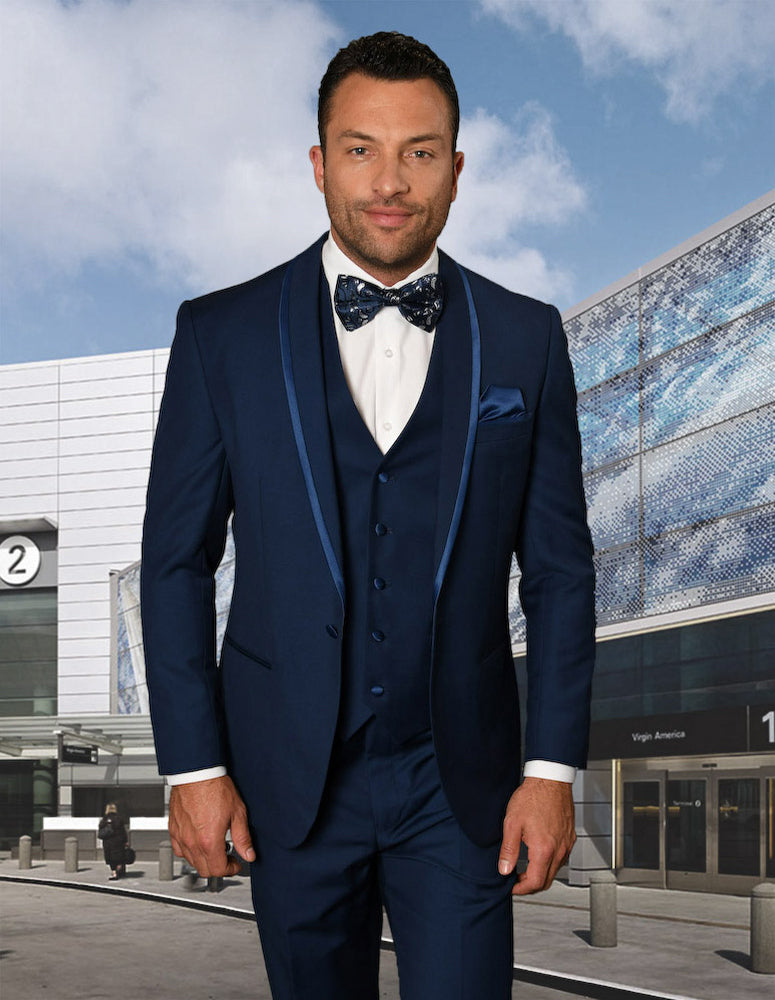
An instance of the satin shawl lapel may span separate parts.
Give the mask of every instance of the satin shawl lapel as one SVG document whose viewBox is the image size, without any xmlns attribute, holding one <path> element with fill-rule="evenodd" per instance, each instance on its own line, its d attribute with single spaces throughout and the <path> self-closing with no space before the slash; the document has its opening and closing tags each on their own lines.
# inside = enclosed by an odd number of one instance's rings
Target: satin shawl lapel
<svg viewBox="0 0 775 1000">
<path fill-rule="evenodd" d="M 343 604 L 345 598 L 339 514 L 330 438 L 320 335 L 321 321 L 319 310 L 322 237 L 311 247 L 288 264 L 282 288 L 279 316 L 279 324 L 284 381 L 296 445 L 315 522 L 329 568 Z"/>
<path fill-rule="evenodd" d="M 445 307 L 435 335 L 441 339 L 443 372 L 442 434 L 436 534 L 434 542 L 434 602 L 438 597 L 451 554 L 461 517 L 473 454 L 473 447 L 477 424 L 481 359 L 478 322 L 467 279 L 457 263 L 440 251 L 440 273 L 445 287 Z"/>
</svg>

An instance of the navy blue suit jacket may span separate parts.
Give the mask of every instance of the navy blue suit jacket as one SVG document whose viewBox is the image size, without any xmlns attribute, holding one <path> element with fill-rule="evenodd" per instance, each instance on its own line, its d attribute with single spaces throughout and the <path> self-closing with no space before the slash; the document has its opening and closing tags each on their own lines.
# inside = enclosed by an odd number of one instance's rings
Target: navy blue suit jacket
<svg viewBox="0 0 775 1000">
<path fill-rule="evenodd" d="M 336 725 L 340 693 L 342 634 L 347 622 L 339 523 L 321 360 L 319 297 L 321 239 L 296 259 L 251 281 L 183 304 L 179 313 L 152 459 L 142 553 L 142 609 L 147 675 L 160 772 L 175 773 L 226 763 L 248 805 L 251 822 L 290 846 L 303 841 L 318 811 Z M 507 588 L 511 555 L 516 551 L 522 573 L 521 596 L 528 627 L 527 757 L 585 765 L 594 635 L 592 551 L 583 494 L 575 390 L 559 314 L 555 308 L 513 293 L 439 255 L 447 298 L 436 336 L 444 338 L 443 427 L 435 557 L 435 605 L 429 678 L 433 736 L 445 793 L 469 838 L 484 845 L 498 839 L 506 804 L 520 777 L 519 710 L 507 619 Z M 222 555 L 227 521 L 232 511 L 236 554 L 235 587 L 220 664 L 215 664 L 213 575 Z"/>
</svg>

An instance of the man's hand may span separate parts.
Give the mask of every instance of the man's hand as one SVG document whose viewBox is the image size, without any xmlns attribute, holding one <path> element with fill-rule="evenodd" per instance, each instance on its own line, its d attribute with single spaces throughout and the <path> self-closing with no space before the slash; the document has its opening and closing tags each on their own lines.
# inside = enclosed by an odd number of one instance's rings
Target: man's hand
<svg viewBox="0 0 775 1000">
<path fill-rule="evenodd" d="M 503 826 L 503 837 L 499 858 L 499 872 L 504 875 L 511 874 L 519 856 L 521 841 L 528 847 L 528 870 L 519 876 L 511 894 L 520 895 L 541 891 L 549 887 L 559 869 L 566 861 L 576 839 L 574 824 L 574 808 L 571 783 L 527 776 L 509 800 Z"/>
<path fill-rule="evenodd" d="M 239 859 L 226 857 L 225 834 L 230 827 L 235 849 L 242 859 L 253 861 L 256 857 L 250 837 L 245 806 L 230 778 L 225 776 L 172 786 L 169 805 L 169 828 L 172 846 L 175 854 L 186 859 L 202 877 L 236 875 L 241 867 Z"/>
</svg>

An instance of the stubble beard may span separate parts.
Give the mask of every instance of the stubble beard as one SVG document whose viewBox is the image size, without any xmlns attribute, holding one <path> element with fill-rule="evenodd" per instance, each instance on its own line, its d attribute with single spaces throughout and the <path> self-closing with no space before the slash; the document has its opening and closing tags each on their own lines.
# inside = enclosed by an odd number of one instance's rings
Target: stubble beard
<svg viewBox="0 0 775 1000">
<path fill-rule="evenodd" d="M 392 198 L 377 205 L 373 202 L 359 202 L 341 203 L 325 194 L 325 201 L 331 223 L 342 249 L 356 263 L 370 273 L 379 272 L 395 275 L 394 281 L 400 280 L 422 265 L 429 257 L 444 226 L 449 210 L 433 212 L 422 206 L 410 204 Z M 375 207 L 407 209 L 421 225 L 413 224 L 408 232 L 385 232 L 383 239 L 367 227 L 363 215 L 364 211 Z"/>
</svg>

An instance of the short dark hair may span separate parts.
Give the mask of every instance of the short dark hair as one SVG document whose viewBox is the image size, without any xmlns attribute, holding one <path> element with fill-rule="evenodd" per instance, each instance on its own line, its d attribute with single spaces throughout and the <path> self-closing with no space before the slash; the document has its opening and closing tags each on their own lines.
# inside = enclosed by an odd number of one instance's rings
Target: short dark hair
<svg viewBox="0 0 775 1000">
<path fill-rule="evenodd" d="M 429 78 L 440 87 L 449 104 L 453 152 L 456 146 L 460 116 L 458 95 L 448 66 L 425 44 L 410 36 L 394 31 L 381 31 L 352 41 L 335 55 L 329 64 L 319 86 L 318 113 L 318 128 L 321 148 L 325 149 L 325 129 L 329 119 L 332 99 L 337 86 L 350 74 L 357 73 L 376 79 L 406 81 Z"/>
</svg>

